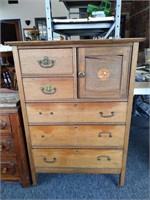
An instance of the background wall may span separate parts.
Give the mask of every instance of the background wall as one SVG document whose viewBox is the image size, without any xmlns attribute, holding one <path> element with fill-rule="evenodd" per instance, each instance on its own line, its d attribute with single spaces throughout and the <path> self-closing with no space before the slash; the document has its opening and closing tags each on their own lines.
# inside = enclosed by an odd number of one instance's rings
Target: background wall
<svg viewBox="0 0 150 200">
<path fill-rule="evenodd" d="M 146 37 L 147 39 L 145 43 L 143 44 L 142 48 L 148 48 L 150 45 L 149 43 L 150 39 L 149 40 L 150 35 L 149 31 L 150 29 L 149 25 L 150 20 L 149 18 L 150 8 L 150 4 L 149 0 L 140 1 L 140 0 L 131 1 L 127 1 L 123 0 L 122 7 L 122 15 L 126 15 L 125 33 L 125 37 Z M 35 24 L 34 18 L 46 17 L 45 4 L 45 0 L 18 0 L 20 4 L 8 4 L 8 0 L 0 0 L 0 20 L 5 19 L 21 19 L 21 25 L 22 29 L 25 28 L 31 28 L 36 25 Z M 52 4 L 52 11 L 53 17 L 66 16 L 67 16 L 67 10 L 62 2 L 59 2 L 59 0 L 51 0 Z M 31 20 L 31 23 L 28 27 L 25 23 L 25 20 Z"/>
<path fill-rule="evenodd" d="M 35 26 L 34 18 L 46 17 L 45 4 L 45 0 L 17 0 L 20 2 L 17 4 L 8 4 L 8 0 L 0 0 L 0 20 L 9 19 L 21 19 L 21 24 L 22 28 L 31 28 L 34 26 Z M 65 16 L 67 15 L 67 11 L 63 3 L 58 0 L 51 0 L 52 4 L 52 13 L 54 17 L 58 16 Z M 31 20 L 31 23 L 28 27 L 25 23 L 25 20 Z"/>
</svg>

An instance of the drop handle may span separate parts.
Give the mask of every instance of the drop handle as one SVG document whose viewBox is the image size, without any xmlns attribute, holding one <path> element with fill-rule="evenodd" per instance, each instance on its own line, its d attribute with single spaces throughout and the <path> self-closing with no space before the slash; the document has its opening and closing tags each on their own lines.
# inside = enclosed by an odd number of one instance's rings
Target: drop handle
<svg viewBox="0 0 150 200">
<path fill-rule="evenodd" d="M 78 77 L 80 78 L 84 78 L 85 76 L 85 72 L 78 72 Z"/>
<path fill-rule="evenodd" d="M 43 87 L 42 86 L 41 91 L 45 94 L 54 94 L 56 91 L 56 87 L 55 87 L 51 85 Z"/>
<path fill-rule="evenodd" d="M 103 159 L 107 159 L 105 160 L 110 161 L 112 159 L 108 156 L 102 155 L 103 156 L 99 156 L 98 155 L 97 160 L 100 161 Z"/>
<path fill-rule="evenodd" d="M 103 135 L 107 135 L 111 138 L 112 137 L 112 133 L 108 132 L 100 132 L 98 135 L 98 137 L 103 137 Z"/>
<path fill-rule="evenodd" d="M 57 159 L 55 157 L 51 160 L 46 160 L 48 159 L 44 157 L 44 159 L 43 157 L 44 162 L 48 163 L 52 164 L 50 163 L 55 163 Z"/>
<path fill-rule="evenodd" d="M 46 56 L 45 55 L 43 59 L 37 61 L 42 68 L 50 68 L 54 66 L 55 60 L 50 59 Z"/>
<path fill-rule="evenodd" d="M 4 144 L 0 144 L 0 151 L 4 150 L 5 149 L 5 145 Z"/>
<path fill-rule="evenodd" d="M 109 118 L 114 116 L 115 114 L 116 113 L 112 111 L 110 115 L 104 115 L 104 113 L 103 112 L 99 112 L 100 116 L 104 118 Z"/>
</svg>

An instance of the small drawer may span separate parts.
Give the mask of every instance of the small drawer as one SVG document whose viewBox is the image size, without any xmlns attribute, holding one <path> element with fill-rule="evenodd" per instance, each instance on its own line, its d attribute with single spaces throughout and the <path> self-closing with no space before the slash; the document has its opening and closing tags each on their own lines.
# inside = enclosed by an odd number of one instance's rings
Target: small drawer
<svg viewBox="0 0 150 200">
<path fill-rule="evenodd" d="M 49 100 L 58 99 L 73 98 L 73 92 L 74 88 L 73 83 L 73 78 L 60 78 L 62 79 L 56 78 L 24 78 L 23 80 L 25 95 L 27 101 L 32 101 Z"/>
<path fill-rule="evenodd" d="M 33 148 L 44 147 L 48 147 L 46 148 L 53 147 L 91 147 L 89 148 L 96 147 L 105 147 L 103 148 L 112 147 L 123 147 L 124 141 L 125 126 L 123 125 L 87 125 L 83 126 L 83 125 L 74 125 L 70 126 L 29 126 L 31 139 L 32 146 Z"/>
<path fill-rule="evenodd" d="M 48 75 L 67 74 L 65 75 L 73 74 L 73 60 L 72 49 L 70 48 L 66 49 L 33 49 L 23 50 L 19 50 L 20 59 L 21 63 L 21 68 L 22 74 L 35 74 L 40 75 L 38 74 L 44 75 L 44 74 Z"/>
<path fill-rule="evenodd" d="M 33 103 L 27 104 L 27 111 L 29 123 L 41 123 L 45 124 L 60 123 L 112 123 L 121 122 L 125 123 L 126 121 L 126 113 L 127 103 L 125 102 L 110 102 L 108 103 Z"/>
<path fill-rule="evenodd" d="M 92 150 L 86 149 L 32 149 L 35 167 L 36 168 L 49 168 L 53 167 L 64 168 L 97 168 L 101 169 L 105 168 L 112 169 L 110 168 L 120 169 L 122 165 L 122 159 L 123 151 L 121 150 L 100 150 L 90 149 Z"/>
<path fill-rule="evenodd" d="M 15 178 L 19 178 L 19 174 L 16 158 L 14 157 L 2 157 L 1 160 L 0 165 L 1 175 L 1 179 L 3 180 L 7 179 L 5 180 L 10 180 L 8 179 L 13 177 Z"/>
<path fill-rule="evenodd" d="M 11 131 L 10 120 L 9 115 L 0 115 L 0 133 L 3 134 L 7 133 L 11 133 Z"/>
<path fill-rule="evenodd" d="M 12 154 L 10 155 L 14 154 L 14 146 L 13 141 L 10 137 L 4 136 L 3 135 L 0 139 L 0 151 L 2 154 L 3 155 Z"/>
</svg>

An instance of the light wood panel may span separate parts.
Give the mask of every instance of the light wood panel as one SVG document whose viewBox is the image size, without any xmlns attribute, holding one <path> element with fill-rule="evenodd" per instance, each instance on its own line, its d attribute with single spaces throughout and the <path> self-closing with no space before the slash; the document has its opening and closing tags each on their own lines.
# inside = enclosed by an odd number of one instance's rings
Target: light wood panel
<svg viewBox="0 0 150 200">
<path fill-rule="evenodd" d="M 35 74 L 39 75 L 47 74 L 45 75 L 58 74 L 72 74 L 73 72 L 73 66 L 72 49 L 67 49 L 63 48 L 65 49 L 37 49 L 31 50 L 33 49 L 24 50 L 20 50 L 19 52 L 21 64 L 21 72 L 24 74 Z M 45 67 L 41 64 L 39 63 L 43 61 L 43 65 L 45 65 Z"/>
<path fill-rule="evenodd" d="M 74 97 L 74 85 L 73 78 L 60 78 L 62 79 L 56 78 L 24 78 L 23 81 L 23 85 L 24 85 L 26 101 L 40 101 L 44 100 L 65 99 L 67 98 L 70 99 Z"/>
<path fill-rule="evenodd" d="M 137 59 L 138 43 L 145 40 L 142 38 L 124 38 L 126 39 L 63 41 L 57 41 L 13 42 L 9 44 L 18 46 L 14 48 L 14 55 L 20 94 L 29 155 L 32 174 L 33 183 L 37 184 L 36 173 L 108 173 L 120 174 L 120 186 L 123 186 L 124 182 L 127 157 L 130 124 L 131 118 L 133 91 L 133 84 L 135 77 L 134 71 Z M 40 89 L 43 84 L 47 86 L 47 81 L 51 84 L 56 85 L 59 90 L 55 92 L 54 96 L 42 94 Z M 45 69 L 38 63 L 46 64 L 46 62 L 52 63 L 50 68 Z M 79 72 L 83 72 L 83 76 L 79 76 Z"/>
<path fill-rule="evenodd" d="M 40 103 L 31 103 L 26 105 L 27 109 L 29 123 L 50 123 L 48 124 L 55 123 L 66 123 L 70 122 L 75 123 L 92 123 L 96 122 L 100 123 L 105 122 L 109 123 L 112 122 L 124 122 L 125 124 L 126 118 L 126 112 L 127 104 L 124 102 L 115 103 L 108 102 L 110 103 L 44 103 L 46 104 Z"/>
<path fill-rule="evenodd" d="M 36 168 L 43 167 L 49 167 L 47 168 L 54 167 L 75 168 L 121 168 L 122 162 L 122 154 L 123 154 L 122 150 L 92 150 L 84 149 L 86 150 L 80 149 L 53 149 L 33 149 L 34 161 L 35 166 Z"/>
<path fill-rule="evenodd" d="M 102 147 L 123 147 L 125 126 L 123 124 L 122 126 L 116 125 L 86 125 L 87 126 L 79 125 L 75 125 L 73 126 L 29 126 L 30 130 L 32 145 L 33 148 L 47 147 L 51 148 L 54 147 L 56 148 L 61 147 L 65 148 L 66 147 L 86 147 L 90 148 L 97 147 L 97 148 Z"/>
</svg>

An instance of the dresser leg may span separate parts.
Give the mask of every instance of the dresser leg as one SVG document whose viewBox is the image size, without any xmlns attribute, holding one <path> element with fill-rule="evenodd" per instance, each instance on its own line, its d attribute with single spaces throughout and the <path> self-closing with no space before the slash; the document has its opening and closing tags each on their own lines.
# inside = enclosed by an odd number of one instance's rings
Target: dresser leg
<svg viewBox="0 0 150 200">
<path fill-rule="evenodd" d="M 32 183 L 33 185 L 37 185 L 37 174 L 32 174 Z"/>
<path fill-rule="evenodd" d="M 119 181 L 119 186 L 122 187 L 124 186 L 125 178 L 125 172 L 123 172 L 120 174 Z"/>
<path fill-rule="evenodd" d="M 26 181 L 22 181 L 21 184 L 23 188 L 31 187 L 31 180 L 29 179 L 30 180 L 27 179 Z"/>
</svg>

